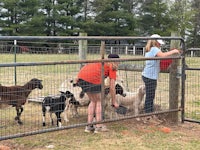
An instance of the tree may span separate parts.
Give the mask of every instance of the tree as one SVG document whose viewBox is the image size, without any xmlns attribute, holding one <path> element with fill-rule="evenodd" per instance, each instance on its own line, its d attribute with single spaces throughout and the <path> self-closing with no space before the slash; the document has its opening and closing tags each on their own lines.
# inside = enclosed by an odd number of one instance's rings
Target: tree
<svg viewBox="0 0 200 150">
<path fill-rule="evenodd" d="M 81 6 L 83 0 L 45 0 L 41 2 L 41 8 L 40 12 L 43 14 L 44 24 L 44 29 L 45 33 L 47 36 L 52 35 L 54 36 L 59 35 L 73 35 L 75 31 L 78 27 L 77 25 L 78 23 L 78 19 L 77 14 L 79 14 L 81 9 L 82 5 Z"/>
<path fill-rule="evenodd" d="M 191 8 L 191 6 L 189 0 L 175 0 L 175 1 L 171 7 L 170 12 L 171 21 L 171 25 L 170 29 L 173 31 L 179 32 L 180 34 L 183 38 L 187 38 L 188 34 L 188 31 L 191 30 L 192 26 L 191 27 L 192 23 L 191 21 L 193 14 L 194 16 L 194 12 Z"/>
<path fill-rule="evenodd" d="M 187 45 L 190 47 L 196 48 L 194 47 L 200 47 L 200 11 L 199 13 L 200 7 L 200 0 L 193 0 L 192 3 L 191 7 L 193 12 L 193 15 L 191 15 L 191 23 L 190 21 L 192 28 L 188 31 L 190 35 L 188 35 L 187 41 Z"/>
<path fill-rule="evenodd" d="M 133 15 L 131 12 L 131 8 L 130 8 L 127 10 L 128 3 L 126 6 L 123 1 L 117 0 L 93 0 L 95 1 L 91 2 L 92 8 L 93 8 L 91 13 L 94 14 L 94 19 L 84 23 L 82 27 L 83 30 L 89 34 L 87 35 L 98 35 L 111 36 L 129 35 L 133 35 L 134 31 L 135 24 L 135 20 Z M 91 27 L 88 27 L 88 25 L 91 25 Z M 93 32 L 91 29 L 92 26 Z"/>
<path fill-rule="evenodd" d="M 24 29 L 24 25 L 28 23 L 35 14 L 36 12 L 37 14 L 38 4 L 38 0 L 25 1 L 17 0 L 2 0 L 2 1 L 0 4 L 1 14 L 0 25 L 2 29 L 1 30 L 1 34 L 8 35 L 22 35 L 24 34 L 23 29 Z"/>
<path fill-rule="evenodd" d="M 81 7 L 80 3 L 83 0 L 75 0 L 77 1 L 71 0 L 42 0 L 44 1 L 38 0 L 3 0 L 0 4 L 1 11 L 1 15 L 0 24 L 2 29 L 0 34 L 7 35 L 48 35 L 46 36 L 54 35 L 52 36 L 61 35 L 72 35 L 74 31 L 72 30 L 77 27 L 76 16 L 80 11 Z"/>
<path fill-rule="evenodd" d="M 139 0 L 138 2 L 140 3 L 138 19 L 138 29 L 142 35 L 149 35 L 155 33 L 157 33 L 163 35 L 169 35 L 169 27 L 170 21 L 169 10 L 167 4 L 162 0 Z"/>
<path fill-rule="evenodd" d="M 189 46 L 195 47 L 199 47 L 200 40 L 200 21 L 199 4 L 200 0 L 175 0 L 171 1 L 165 0 L 1 0 L 0 5 L 0 35 L 42 35 L 51 36 L 61 35 L 65 36 L 76 35 L 80 32 L 87 32 L 88 35 L 115 36 L 143 36 L 150 35 L 154 33 L 157 33 L 163 36 L 169 36 L 174 31 L 179 32 L 182 37 L 186 39 Z"/>
</svg>

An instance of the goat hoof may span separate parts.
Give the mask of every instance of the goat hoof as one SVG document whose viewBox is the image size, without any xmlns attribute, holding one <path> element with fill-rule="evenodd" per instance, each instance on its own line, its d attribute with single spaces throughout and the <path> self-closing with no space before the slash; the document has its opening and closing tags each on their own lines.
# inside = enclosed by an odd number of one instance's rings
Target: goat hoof
<svg viewBox="0 0 200 150">
<path fill-rule="evenodd" d="M 62 123 L 60 121 L 57 125 L 57 127 L 62 127 Z"/>
<path fill-rule="evenodd" d="M 56 125 L 56 127 L 60 128 L 61 127 L 63 126 L 61 125 Z"/>
<path fill-rule="evenodd" d="M 65 122 L 69 122 L 69 120 L 68 119 L 64 119 Z"/>
<path fill-rule="evenodd" d="M 23 124 L 22 121 L 18 121 L 18 124 L 21 125 Z"/>
<path fill-rule="evenodd" d="M 19 116 L 18 118 L 16 115 L 15 120 L 19 120 Z"/>
</svg>

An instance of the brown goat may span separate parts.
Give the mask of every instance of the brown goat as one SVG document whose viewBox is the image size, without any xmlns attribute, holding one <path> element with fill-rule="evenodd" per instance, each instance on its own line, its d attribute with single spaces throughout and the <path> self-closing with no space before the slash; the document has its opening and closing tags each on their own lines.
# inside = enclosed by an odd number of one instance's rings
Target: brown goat
<svg viewBox="0 0 200 150">
<path fill-rule="evenodd" d="M 21 107 L 25 104 L 28 97 L 32 90 L 37 89 L 35 88 L 42 89 L 43 87 L 43 86 L 41 82 L 43 81 L 35 78 L 32 79 L 24 85 L 22 86 L 17 85 L 15 86 L 4 86 L 0 85 L 0 108 L 2 108 L 1 106 L 6 104 L 7 105 L 11 105 L 16 108 L 17 117 L 16 115 L 15 119 L 18 123 L 20 126 L 22 123 L 20 117 L 23 111 L 23 107 Z"/>
</svg>

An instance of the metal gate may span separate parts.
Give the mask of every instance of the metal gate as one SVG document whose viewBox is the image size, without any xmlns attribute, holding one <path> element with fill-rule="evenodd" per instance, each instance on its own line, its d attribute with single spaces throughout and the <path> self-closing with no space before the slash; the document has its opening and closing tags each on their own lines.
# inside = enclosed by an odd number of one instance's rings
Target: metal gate
<svg viewBox="0 0 200 150">
<path fill-rule="evenodd" d="M 185 104 L 184 117 L 183 121 L 187 121 L 191 122 L 200 123 L 200 60 L 199 56 L 200 50 L 199 48 L 189 48 L 191 49 L 187 49 L 186 53 L 185 62 L 185 76 L 186 74 L 185 83 Z"/>
</svg>

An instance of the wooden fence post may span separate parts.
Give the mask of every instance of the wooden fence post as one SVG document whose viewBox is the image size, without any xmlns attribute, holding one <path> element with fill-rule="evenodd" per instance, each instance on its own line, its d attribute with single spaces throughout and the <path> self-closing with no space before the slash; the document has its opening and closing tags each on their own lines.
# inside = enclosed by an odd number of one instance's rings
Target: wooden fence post
<svg viewBox="0 0 200 150">
<path fill-rule="evenodd" d="M 104 75 L 104 62 L 102 62 L 101 75 L 102 82 L 101 83 L 101 94 L 102 108 L 102 119 L 105 119 L 105 108 L 104 110 L 105 102 L 105 95 L 104 88 L 105 90 L 104 80 L 105 76 Z M 100 50 L 101 58 L 102 60 L 106 58 L 104 58 L 105 56 L 105 41 L 101 41 L 101 45 Z"/>
<path fill-rule="evenodd" d="M 81 60 L 85 60 L 86 59 L 87 51 L 88 47 L 87 40 L 79 40 L 78 44 L 79 42 L 79 59 Z M 87 33 L 80 33 L 79 36 L 87 36 Z M 84 66 L 83 65 L 82 63 L 80 67 Z"/>
<path fill-rule="evenodd" d="M 170 111 L 172 109 L 177 109 L 178 107 L 179 94 L 180 82 L 180 78 L 177 77 L 177 70 L 179 65 L 180 67 L 180 60 L 178 59 L 174 59 L 172 63 L 170 68 L 169 81 L 169 107 Z M 168 117 L 169 117 L 169 121 L 172 123 L 177 124 L 178 122 L 178 112 L 173 112 L 171 113 L 170 113 Z M 179 49 L 180 47 L 180 41 L 178 40 L 171 40 L 170 47 L 171 48 L 175 48 Z M 171 36 L 180 36 L 176 33 L 172 33 Z"/>
</svg>

